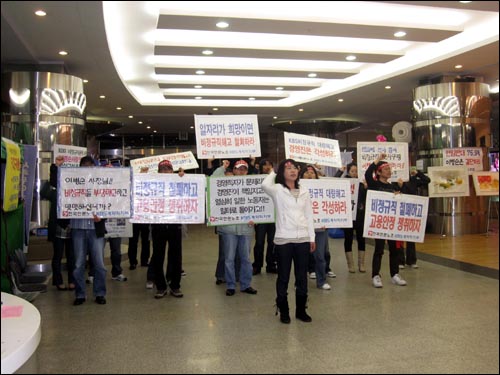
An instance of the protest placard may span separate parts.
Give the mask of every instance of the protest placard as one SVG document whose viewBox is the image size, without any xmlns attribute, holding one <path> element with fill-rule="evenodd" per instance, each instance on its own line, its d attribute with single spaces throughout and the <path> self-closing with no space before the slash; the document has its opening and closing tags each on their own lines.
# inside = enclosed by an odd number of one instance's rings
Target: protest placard
<svg viewBox="0 0 500 375">
<path fill-rule="evenodd" d="M 191 151 L 176 153 L 159 155 L 131 160 L 130 164 L 134 173 L 139 173 L 143 167 L 148 168 L 148 173 L 157 172 L 159 163 L 164 160 L 169 160 L 172 164 L 174 171 L 178 171 L 179 168 L 183 168 L 184 170 L 195 169 L 199 168 L 198 162 Z"/>
<path fill-rule="evenodd" d="M 338 141 L 330 139 L 303 135 L 299 134 L 284 132 L 285 152 L 285 157 L 301 162 L 329 166 L 338 168 L 342 167 L 341 153 L 340 152 Z"/>
<path fill-rule="evenodd" d="M 410 168 L 408 156 L 408 143 L 404 142 L 357 142 L 358 177 L 361 182 L 365 179 L 365 173 L 371 163 L 382 153 L 386 154 L 387 156 L 384 160 L 390 164 L 392 172 L 392 176 L 390 181 L 396 182 L 400 178 L 404 181 L 408 181 Z"/>
</svg>

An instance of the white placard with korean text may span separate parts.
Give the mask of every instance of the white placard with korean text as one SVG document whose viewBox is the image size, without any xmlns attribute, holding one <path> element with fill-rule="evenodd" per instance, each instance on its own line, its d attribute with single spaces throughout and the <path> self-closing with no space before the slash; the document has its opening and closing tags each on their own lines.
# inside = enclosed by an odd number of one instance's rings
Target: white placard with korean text
<svg viewBox="0 0 500 375">
<path fill-rule="evenodd" d="M 473 182 L 475 190 L 477 196 L 499 196 L 499 172 L 493 172 L 483 171 L 481 172 L 474 172 L 472 176 L 473 178 Z"/>
<path fill-rule="evenodd" d="M 483 154 L 482 149 L 478 147 L 472 148 L 457 148 L 443 149 L 443 167 L 456 167 L 465 166 L 467 169 L 469 174 L 476 172 L 483 171 Z"/>
<path fill-rule="evenodd" d="M 433 198 L 444 197 L 456 197 L 469 196 L 469 177 L 467 169 L 465 166 L 459 167 L 446 167 L 428 167 L 428 176 L 431 181 L 428 186 L 429 197 Z"/>
<path fill-rule="evenodd" d="M 164 160 L 169 160 L 172 164 L 174 171 L 178 171 L 179 168 L 183 168 L 184 170 L 195 169 L 199 168 L 198 162 L 191 151 L 177 153 L 158 155 L 154 156 L 131 160 L 130 163 L 134 173 L 139 173 L 142 167 L 148 167 L 148 173 L 157 172 L 159 163 Z"/>
<path fill-rule="evenodd" d="M 296 161 L 311 164 L 316 164 L 340 168 L 342 165 L 341 155 L 338 140 L 329 139 L 303 135 L 300 134 L 284 132 L 285 154 L 286 158 L 294 159 Z"/>
<path fill-rule="evenodd" d="M 410 166 L 408 156 L 408 143 L 404 142 L 357 142 L 358 179 L 362 182 L 365 178 L 365 173 L 369 166 L 381 153 L 385 153 L 387 156 L 384 160 L 390 164 L 392 173 L 390 181 L 395 182 L 400 178 L 404 181 L 408 181 L 409 179 Z"/>
<path fill-rule="evenodd" d="M 209 178 L 207 199 L 208 201 L 207 214 L 209 226 L 213 226 L 235 224 L 245 224 L 251 221 L 255 223 L 273 223 L 275 220 L 275 212 L 274 205 L 271 198 L 262 190 L 262 182 L 267 175 L 250 175 L 248 176 L 220 177 L 213 177 Z"/>
<path fill-rule="evenodd" d="M 320 179 L 302 179 L 299 184 L 308 189 L 312 203 L 314 223 L 314 228 L 352 228 L 351 188 L 349 179 L 329 178 L 322 178 Z"/>
<path fill-rule="evenodd" d="M 56 158 L 61 155 L 64 157 L 64 163 L 61 167 L 79 167 L 80 159 L 85 156 L 87 156 L 87 147 L 72 146 L 68 145 L 54 144 L 53 149 L 53 162 L 55 163 Z"/>
<path fill-rule="evenodd" d="M 425 232 L 428 210 L 428 197 L 424 197 L 404 194 L 398 194 L 368 190 L 367 195 L 363 237 L 368 238 L 393 240 L 424 243 Z"/>
<path fill-rule="evenodd" d="M 259 129 L 257 115 L 195 115 L 195 125 L 197 152 L 198 159 L 224 158 L 225 159 L 233 158 L 256 157 L 261 156 Z"/>
<path fill-rule="evenodd" d="M 106 231 L 105 238 L 127 238 L 133 237 L 133 228 L 131 223 L 129 219 L 122 218 L 120 219 L 106 219 L 105 224 Z"/>
<path fill-rule="evenodd" d="M 205 198 L 206 176 L 198 174 L 187 174 L 181 177 L 177 174 L 169 173 L 160 173 L 152 174 L 146 173 L 140 174 L 133 174 L 132 184 L 133 194 L 133 215 L 130 221 L 133 223 L 168 223 L 199 224 L 205 222 Z"/>
<path fill-rule="evenodd" d="M 129 218 L 131 215 L 131 209 L 130 168 L 123 168 L 71 167 L 69 168 L 58 168 L 58 196 L 57 217 L 67 219 L 76 218 L 80 219 L 85 218 L 92 218 L 94 214 L 102 218 Z"/>
</svg>

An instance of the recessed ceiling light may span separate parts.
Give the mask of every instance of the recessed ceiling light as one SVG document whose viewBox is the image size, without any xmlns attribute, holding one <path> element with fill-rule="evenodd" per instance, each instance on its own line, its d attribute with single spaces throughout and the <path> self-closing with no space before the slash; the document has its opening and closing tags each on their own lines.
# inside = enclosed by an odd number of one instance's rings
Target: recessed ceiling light
<svg viewBox="0 0 500 375">
<path fill-rule="evenodd" d="M 200 100 L 203 98 L 200 96 L 195 97 L 196 100 Z"/>
<path fill-rule="evenodd" d="M 143 121 L 138 121 L 138 124 L 143 124 Z"/>
<path fill-rule="evenodd" d="M 346 58 L 347 61 L 353 61 L 357 59 L 358 58 L 354 55 L 348 55 Z"/>
<path fill-rule="evenodd" d="M 122 108 L 120 107 L 116 107 L 116 110 L 122 110 Z"/>
<path fill-rule="evenodd" d="M 197 75 L 201 75 L 205 74 L 205 71 L 201 70 L 197 70 L 196 73 Z"/>
<path fill-rule="evenodd" d="M 219 28 L 224 29 L 228 27 L 229 25 L 230 24 L 224 21 L 221 21 L 219 22 L 215 25 Z"/>
<path fill-rule="evenodd" d="M 195 85 L 194 88 L 199 89 L 200 89 L 204 86 L 200 85 Z"/>
<path fill-rule="evenodd" d="M 104 99 L 106 98 L 105 95 L 100 95 L 99 98 Z"/>
<path fill-rule="evenodd" d="M 278 119 L 278 116 L 273 116 L 273 119 Z"/>
<path fill-rule="evenodd" d="M 304 110 L 305 109 L 301 108 L 297 110 L 300 112 L 303 112 Z"/>
<path fill-rule="evenodd" d="M 345 100 L 341 98 L 340 99 L 339 97 L 338 102 L 342 102 Z"/>
<path fill-rule="evenodd" d="M 63 50 L 61 51 L 59 51 L 59 55 L 65 56 L 68 55 L 68 52 Z"/>
<path fill-rule="evenodd" d="M 396 37 L 400 38 L 406 36 L 406 32 L 402 31 L 398 31 L 393 34 Z"/>
<path fill-rule="evenodd" d="M 210 50 L 203 50 L 202 53 L 204 55 L 213 55 L 214 52 Z"/>
<path fill-rule="evenodd" d="M 194 129 L 194 126 L 190 126 L 190 129 Z"/>
<path fill-rule="evenodd" d="M 386 88 L 385 89 L 389 90 L 389 89 L 393 88 L 389 85 L 388 85 L 384 87 Z"/>
<path fill-rule="evenodd" d="M 148 125 L 146 128 L 149 129 L 152 127 Z"/>
<path fill-rule="evenodd" d="M 134 116 L 133 115 L 129 115 L 128 118 L 133 118 Z"/>
<path fill-rule="evenodd" d="M 459 64 L 454 66 L 456 67 L 454 68 L 458 69 L 461 69 L 463 66 Z"/>
<path fill-rule="evenodd" d="M 42 10 L 37 10 L 36 12 L 35 10 L 35 15 L 39 16 L 41 17 L 46 16 L 46 12 Z"/>
<path fill-rule="evenodd" d="M 155 131 L 154 129 L 153 133 L 157 133 L 156 129 Z"/>
<path fill-rule="evenodd" d="M 255 97 L 249 97 L 248 100 L 255 100 Z"/>
<path fill-rule="evenodd" d="M 219 109 L 215 107 L 214 109 L 213 107 L 213 111 L 218 111 Z"/>
<path fill-rule="evenodd" d="M 87 79 L 83 79 L 83 83 L 88 83 L 89 81 Z"/>
<path fill-rule="evenodd" d="M 315 73 L 309 73 L 308 76 L 309 78 L 313 78 L 317 77 L 317 74 Z"/>
<path fill-rule="evenodd" d="M 276 90 L 283 90 L 284 88 L 280 86 L 281 87 L 276 87 Z"/>
</svg>

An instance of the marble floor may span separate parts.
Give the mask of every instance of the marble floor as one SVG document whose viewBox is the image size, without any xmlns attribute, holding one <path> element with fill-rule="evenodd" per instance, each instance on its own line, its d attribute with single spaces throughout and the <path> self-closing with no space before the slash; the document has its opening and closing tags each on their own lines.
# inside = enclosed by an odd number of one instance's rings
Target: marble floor
<svg viewBox="0 0 500 375">
<path fill-rule="evenodd" d="M 332 291 L 317 290 L 314 280 L 309 281 L 309 313 L 313 319 L 312 323 L 297 321 L 292 314 L 292 324 L 282 325 L 274 314 L 275 275 L 264 273 L 253 277 L 252 286 L 258 290 L 257 296 L 237 292 L 235 296 L 226 297 L 224 284 L 216 286 L 214 275 L 219 240 L 211 228 L 191 225 L 184 243 L 183 266 L 187 274 L 182 280 L 183 298 L 166 297 L 159 300 L 153 299 L 154 291 L 145 289 L 146 267 L 129 271 L 126 255 L 122 263 L 128 282 L 112 281 L 109 268 L 107 278 L 107 305 L 99 305 L 91 301 L 76 307 L 72 305 L 74 293 L 58 291 L 52 287 L 33 302 L 42 315 L 42 338 L 34 360 L 39 373 L 464 373 L 499 373 L 499 292 L 498 269 L 495 278 L 465 271 L 430 261 L 419 260 L 420 269 L 402 269 L 401 274 L 408 283 L 406 287 L 392 285 L 389 278 L 388 253 L 384 256 L 382 270 L 383 289 L 372 288 L 370 277 L 372 246 L 368 246 L 367 273 L 349 274 L 346 267 L 342 239 L 330 239 L 333 269 L 338 276 L 330 281 Z M 289 289 L 291 306 L 294 306 L 293 277 Z"/>
</svg>

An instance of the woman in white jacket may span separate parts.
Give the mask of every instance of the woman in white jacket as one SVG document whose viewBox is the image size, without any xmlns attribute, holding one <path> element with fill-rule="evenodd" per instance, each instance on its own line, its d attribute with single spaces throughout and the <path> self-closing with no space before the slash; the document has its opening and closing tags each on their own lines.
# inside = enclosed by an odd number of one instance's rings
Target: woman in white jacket
<svg viewBox="0 0 500 375">
<path fill-rule="evenodd" d="M 312 206 L 308 190 L 299 186 L 299 165 L 292 159 L 286 159 L 280 163 L 277 173 L 271 172 L 263 181 L 262 188 L 273 200 L 276 211 L 276 232 L 274 240 L 276 247 L 278 274 L 276 285 L 277 296 L 276 301 L 280 314 L 281 323 L 290 324 L 289 308 L 287 298 L 287 292 L 291 269 L 292 259 L 294 263 L 296 295 L 296 318 L 306 322 L 312 322 L 311 317 L 306 313 L 307 291 L 307 272 L 309 252 L 315 252 L 315 234 L 313 225 Z"/>
</svg>

